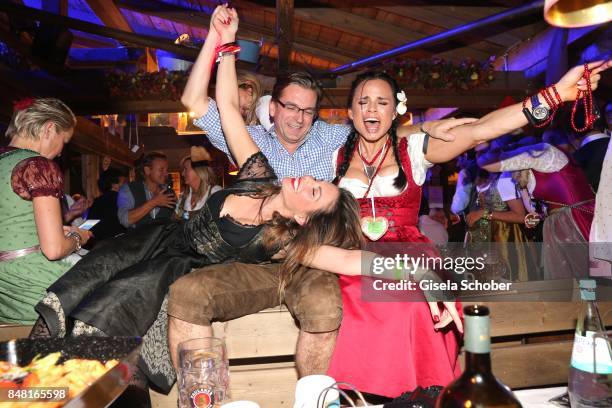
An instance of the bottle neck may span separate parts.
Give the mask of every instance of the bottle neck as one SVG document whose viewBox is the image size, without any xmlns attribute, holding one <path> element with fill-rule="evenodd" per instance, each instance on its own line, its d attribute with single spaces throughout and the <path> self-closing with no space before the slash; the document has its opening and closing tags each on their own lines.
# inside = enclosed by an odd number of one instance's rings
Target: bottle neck
<svg viewBox="0 0 612 408">
<path fill-rule="evenodd" d="M 465 315 L 465 332 L 464 339 L 466 362 L 466 372 L 477 372 L 482 374 L 491 372 L 491 366 L 490 353 L 491 349 L 490 328 L 490 319 L 488 315 L 481 316 L 475 315 Z"/>
<path fill-rule="evenodd" d="M 465 372 L 483 374 L 488 374 L 492 372 L 491 365 L 490 353 L 473 353 L 466 351 L 465 356 Z"/>
</svg>

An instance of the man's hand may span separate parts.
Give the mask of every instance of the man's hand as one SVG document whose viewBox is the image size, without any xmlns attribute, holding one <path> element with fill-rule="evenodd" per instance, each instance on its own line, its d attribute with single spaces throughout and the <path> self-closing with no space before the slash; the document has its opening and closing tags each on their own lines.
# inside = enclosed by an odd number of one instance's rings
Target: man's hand
<svg viewBox="0 0 612 408">
<path fill-rule="evenodd" d="M 450 130 L 456 127 L 471 123 L 479 120 L 475 118 L 450 118 L 439 120 L 429 121 L 422 123 L 421 128 L 426 132 L 433 138 L 438 139 L 445 141 L 455 141 L 455 136 L 449 133 Z"/>
<path fill-rule="evenodd" d="M 165 189 L 160 191 L 156 194 L 153 197 L 150 201 L 154 204 L 155 207 L 161 207 L 174 208 L 176 204 L 177 199 L 172 190 Z"/>
</svg>

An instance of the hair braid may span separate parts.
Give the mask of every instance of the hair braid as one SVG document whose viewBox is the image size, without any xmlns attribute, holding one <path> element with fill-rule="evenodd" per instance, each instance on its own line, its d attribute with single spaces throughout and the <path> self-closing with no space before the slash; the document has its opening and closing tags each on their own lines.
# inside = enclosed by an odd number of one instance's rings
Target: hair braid
<svg viewBox="0 0 612 408">
<path fill-rule="evenodd" d="M 334 184 L 338 184 L 340 180 L 346 173 L 348 169 L 355 149 L 355 145 L 359 138 L 354 128 L 353 128 L 346 141 L 344 147 L 343 157 L 342 162 L 338 168 L 336 174 L 337 174 L 334 180 Z"/>
<path fill-rule="evenodd" d="M 397 133 L 397 129 L 398 125 L 397 120 L 394 120 L 389 131 L 391 138 L 394 156 L 396 162 L 399 168 L 398 174 L 393 183 L 394 187 L 401 191 L 405 188 L 407 181 L 405 173 L 403 169 L 402 162 L 399 153 L 399 145 Z"/>
</svg>

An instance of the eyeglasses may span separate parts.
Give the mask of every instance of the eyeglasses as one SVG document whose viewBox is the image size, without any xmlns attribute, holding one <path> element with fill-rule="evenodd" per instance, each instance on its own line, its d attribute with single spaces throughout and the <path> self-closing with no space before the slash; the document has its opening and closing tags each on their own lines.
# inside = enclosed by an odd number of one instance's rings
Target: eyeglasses
<svg viewBox="0 0 612 408">
<path fill-rule="evenodd" d="M 276 100 L 283 108 L 288 110 L 293 113 L 298 114 L 302 111 L 304 113 L 305 117 L 314 117 L 316 113 L 316 110 L 312 108 L 300 108 L 296 105 L 291 103 L 284 103 L 280 100 Z"/>
</svg>

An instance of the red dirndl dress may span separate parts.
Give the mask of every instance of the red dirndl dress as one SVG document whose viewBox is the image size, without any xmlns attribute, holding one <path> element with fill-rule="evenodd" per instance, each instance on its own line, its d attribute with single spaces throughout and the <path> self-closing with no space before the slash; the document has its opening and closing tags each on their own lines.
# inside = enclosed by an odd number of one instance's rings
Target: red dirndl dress
<svg viewBox="0 0 612 408">
<path fill-rule="evenodd" d="M 445 386 L 460 374 L 458 333 L 453 323 L 442 330 L 436 332 L 428 305 L 425 301 L 367 302 L 362 299 L 362 284 L 367 284 L 368 277 L 341 276 L 339 280 L 343 299 L 343 318 L 328 374 L 337 381 L 350 383 L 360 391 L 390 397 L 396 397 L 419 386 L 424 387 L 435 385 Z M 389 222 L 389 230 L 376 242 L 430 242 L 417 228 L 418 215 L 422 188 L 414 182 L 407 147 L 407 139 L 401 139 L 399 146 L 401 163 L 407 178 L 407 186 L 401 194 L 396 196 L 375 198 L 376 214 L 385 216 Z M 362 216 L 372 215 L 370 198 L 363 198 L 359 200 Z M 342 150 L 337 157 L 342 158 Z"/>
</svg>

